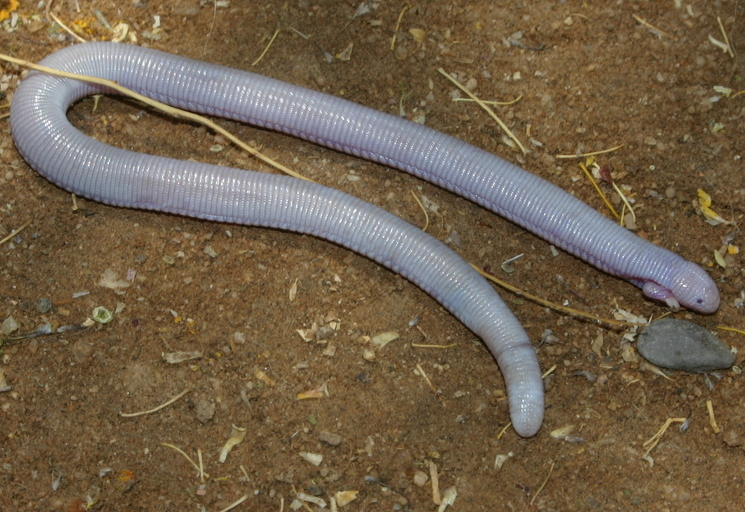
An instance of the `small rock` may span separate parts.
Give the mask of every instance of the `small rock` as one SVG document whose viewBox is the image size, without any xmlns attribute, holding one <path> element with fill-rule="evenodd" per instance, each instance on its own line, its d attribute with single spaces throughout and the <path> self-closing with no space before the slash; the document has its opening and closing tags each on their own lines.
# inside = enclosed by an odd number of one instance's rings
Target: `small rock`
<svg viewBox="0 0 745 512">
<path fill-rule="evenodd" d="M 287 472 L 275 475 L 274 478 L 276 481 L 289 484 L 294 484 L 294 470 L 289 470 Z"/>
<path fill-rule="evenodd" d="M 742 439 L 739 433 L 733 430 L 727 430 L 722 437 L 724 443 L 731 447 L 738 447 L 742 446 Z"/>
<path fill-rule="evenodd" d="M 0 332 L 4 335 L 9 335 L 20 327 L 20 325 L 12 316 L 8 316 L 3 322 L 0 328 Z"/>
<path fill-rule="evenodd" d="M 695 373 L 724 369 L 731 367 L 734 363 L 734 355 L 720 340 L 707 330 L 696 324 L 687 321 L 667 318 L 650 323 L 638 337 L 637 346 L 639 354 L 650 362 L 661 367 Z"/>
<path fill-rule="evenodd" d="M 323 487 L 316 485 L 309 485 L 306 490 L 309 494 L 313 496 L 321 496 L 325 493 L 325 489 Z"/>
<path fill-rule="evenodd" d="M 216 405 L 212 402 L 205 398 L 200 398 L 196 403 L 195 409 L 197 420 L 203 423 L 210 421 L 214 416 L 216 409 Z"/>
<path fill-rule="evenodd" d="M 38 312 L 43 314 L 48 313 L 52 308 L 52 301 L 48 298 L 40 298 L 35 302 L 35 306 Z"/>
<path fill-rule="evenodd" d="M 321 431 L 318 435 L 318 438 L 320 441 L 332 446 L 339 446 L 343 440 L 340 435 L 325 431 Z"/>
<path fill-rule="evenodd" d="M 414 483 L 419 487 L 423 487 L 427 482 L 429 478 L 427 474 L 421 470 L 417 470 L 414 475 L 413 478 Z"/>
</svg>

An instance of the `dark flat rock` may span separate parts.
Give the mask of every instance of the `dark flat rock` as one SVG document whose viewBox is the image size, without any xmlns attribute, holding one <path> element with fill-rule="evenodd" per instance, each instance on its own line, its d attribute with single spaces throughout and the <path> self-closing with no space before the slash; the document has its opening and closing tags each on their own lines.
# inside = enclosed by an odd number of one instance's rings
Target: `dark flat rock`
<svg viewBox="0 0 745 512">
<path fill-rule="evenodd" d="M 637 348 L 641 356 L 650 362 L 661 367 L 695 373 L 725 369 L 731 367 L 734 363 L 734 356 L 727 346 L 705 328 L 691 322 L 675 319 L 667 318 L 653 322 L 642 331 L 638 337 Z"/>
</svg>

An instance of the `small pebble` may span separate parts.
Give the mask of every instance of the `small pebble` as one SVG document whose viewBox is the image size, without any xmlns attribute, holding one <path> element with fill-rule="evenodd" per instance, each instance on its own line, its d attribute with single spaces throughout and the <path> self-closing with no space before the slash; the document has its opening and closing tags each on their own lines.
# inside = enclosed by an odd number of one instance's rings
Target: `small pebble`
<svg viewBox="0 0 745 512">
<path fill-rule="evenodd" d="M 419 487 L 420 487 L 424 486 L 427 482 L 429 478 L 427 474 L 421 470 L 417 470 L 414 475 L 413 479 L 415 484 Z"/>
<path fill-rule="evenodd" d="M 35 306 L 38 311 L 43 314 L 48 313 L 52 308 L 52 301 L 48 298 L 40 298 L 35 302 Z"/>
<path fill-rule="evenodd" d="M 3 322 L 0 331 L 2 334 L 7 336 L 19 328 L 20 324 L 11 316 L 8 316 Z"/>
<path fill-rule="evenodd" d="M 734 363 L 734 356 L 727 346 L 711 333 L 702 327 L 687 321 L 667 318 L 650 323 L 638 337 L 637 346 L 639 354 L 650 362 L 661 367 L 695 373 L 724 369 L 731 367 Z"/>
<path fill-rule="evenodd" d="M 197 420 L 202 423 L 205 423 L 209 421 L 214 417 L 216 409 L 216 405 L 212 402 L 205 398 L 201 398 L 196 402 L 195 409 Z"/>
<path fill-rule="evenodd" d="M 310 485 L 306 489 L 309 494 L 313 496 L 321 496 L 325 493 L 325 489 L 323 487 L 316 485 Z"/>
<path fill-rule="evenodd" d="M 318 435 L 318 438 L 320 441 L 332 446 L 337 446 L 341 444 L 342 440 L 340 435 L 325 431 L 321 431 Z"/>
</svg>

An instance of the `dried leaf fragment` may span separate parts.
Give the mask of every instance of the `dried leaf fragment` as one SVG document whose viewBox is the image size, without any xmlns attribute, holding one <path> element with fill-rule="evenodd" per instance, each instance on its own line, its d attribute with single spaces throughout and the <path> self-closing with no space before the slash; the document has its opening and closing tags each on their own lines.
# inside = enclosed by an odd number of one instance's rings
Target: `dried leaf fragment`
<svg viewBox="0 0 745 512">
<path fill-rule="evenodd" d="M 309 342 L 314 340 L 315 334 L 317 330 L 317 325 L 314 323 L 310 329 L 296 329 L 296 331 L 304 341 Z"/>
<path fill-rule="evenodd" d="M 718 250 L 714 250 L 714 257 L 716 262 L 721 268 L 726 269 L 727 265 L 722 255 Z"/>
<path fill-rule="evenodd" d="M 315 389 L 299 393 L 295 396 L 297 400 L 312 399 L 319 399 L 325 396 L 329 396 L 328 387 L 326 381 L 322 385 Z"/>
<path fill-rule="evenodd" d="M 345 491 L 338 491 L 334 494 L 334 498 L 336 502 L 339 507 L 343 507 L 356 499 L 359 491 L 355 490 L 349 490 Z"/>
<path fill-rule="evenodd" d="M 267 375 L 264 371 L 260 370 L 256 370 L 255 373 L 255 377 L 262 382 L 267 385 L 267 386 L 272 387 L 276 386 L 276 382 Z"/>
<path fill-rule="evenodd" d="M 219 459 L 219 463 L 224 463 L 228 455 L 232 449 L 243 441 L 246 435 L 247 429 L 239 427 L 232 425 L 231 436 L 223 447 L 220 452 Z"/>
<path fill-rule="evenodd" d="M 417 28 L 410 28 L 409 31 L 415 41 L 420 43 L 424 42 L 426 37 L 426 33 L 423 29 Z"/>
<path fill-rule="evenodd" d="M 203 352 L 199 351 L 176 351 L 178 352 L 162 353 L 163 359 L 168 363 L 173 364 L 180 363 L 186 361 L 192 360 L 199 359 L 203 356 Z"/>
<path fill-rule="evenodd" d="M 395 331 L 388 331 L 379 334 L 373 337 L 370 341 L 373 346 L 378 349 L 382 349 L 389 343 L 394 340 L 399 338 L 400 334 Z"/>
<path fill-rule="evenodd" d="M 324 455 L 310 452 L 299 452 L 299 456 L 305 460 L 316 466 L 320 466 L 323 460 L 323 456 Z"/>
<path fill-rule="evenodd" d="M 346 48 L 340 53 L 337 56 L 338 59 L 342 61 L 349 61 L 351 58 L 351 56 L 354 44 L 351 41 Z"/>
<path fill-rule="evenodd" d="M 733 90 L 733 89 L 723 86 L 714 86 L 713 88 L 715 92 L 716 92 L 723 95 L 723 96 L 728 97 L 732 94 Z"/>
<path fill-rule="evenodd" d="M 723 42 L 718 40 L 712 36 L 708 34 L 708 38 L 711 43 L 720 49 L 725 53 L 729 53 L 729 45 Z"/>
<path fill-rule="evenodd" d="M 576 425 L 570 424 L 564 426 L 554 430 L 550 434 L 550 436 L 555 439 L 565 439 L 574 429 Z"/>
<path fill-rule="evenodd" d="M 116 290 L 123 288 L 128 288 L 131 283 L 123 279 L 118 279 L 116 272 L 110 269 L 106 269 L 100 279 L 97 285 L 107 288 Z"/>
<path fill-rule="evenodd" d="M 514 456 L 514 452 L 509 452 L 506 454 L 498 454 L 495 459 L 495 468 L 498 472 L 502 468 L 504 464 L 510 457 Z"/>
<path fill-rule="evenodd" d="M 322 508 L 326 508 L 327 504 L 324 500 L 318 497 L 308 494 L 300 492 L 296 495 L 297 500 L 312 503 Z"/>
<path fill-rule="evenodd" d="M 453 505 L 457 496 L 457 489 L 453 486 L 445 490 L 443 495 L 442 500 L 438 509 L 438 512 L 443 512 L 449 506 Z"/>
</svg>

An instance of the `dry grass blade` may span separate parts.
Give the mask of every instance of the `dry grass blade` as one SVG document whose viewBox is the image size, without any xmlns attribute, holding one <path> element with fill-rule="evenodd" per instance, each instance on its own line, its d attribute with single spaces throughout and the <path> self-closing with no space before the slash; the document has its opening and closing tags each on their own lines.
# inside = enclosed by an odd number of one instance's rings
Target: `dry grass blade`
<svg viewBox="0 0 745 512">
<path fill-rule="evenodd" d="M 707 400 L 706 403 L 707 410 L 709 417 L 710 425 L 712 430 L 715 434 L 719 434 L 721 431 L 716 421 L 713 408 L 713 404 L 711 400 Z"/>
<path fill-rule="evenodd" d="M 501 439 L 505 434 L 509 428 L 510 427 L 512 426 L 512 422 L 510 421 L 506 426 L 500 431 L 496 438 L 497 438 L 497 440 Z"/>
<path fill-rule="evenodd" d="M 427 463 L 430 474 L 430 479 L 432 487 L 433 501 L 435 505 L 440 505 L 441 501 L 441 497 L 439 487 L 439 483 L 438 470 L 436 465 L 433 461 L 428 459 Z"/>
<path fill-rule="evenodd" d="M 656 27 L 635 14 L 632 14 L 633 18 L 638 22 L 646 27 L 655 34 L 659 36 L 658 37 L 663 35 L 672 39 L 676 39 L 675 36 Z"/>
<path fill-rule="evenodd" d="M 547 370 L 542 374 L 541 378 L 544 379 L 553 373 L 557 369 L 557 365 L 553 365 L 552 367 Z"/>
<path fill-rule="evenodd" d="M 616 327 L 632 326 L 640 324 L 597 317 L 585 312 L 553 303 L 549 301 L 526 292 L 507 283 L 484 271 L 472 263 L 470 265 L 478 272 L 488 280 L 507 290 L 534 302 L 571 316 L 583 318 L 596 322 Z"/>
<path fill-rule="evenodd" d="M 448 349 L 456 347 L 457 345 L 456 343 L 452 343 L 447 345 L 425 344 L 411 343 L 411 346 L 417 348 L 421 348 L 444 349 Z"/>
<path fill-rule="evenodd" d="M 425 216 L 425 224 L 423 228 L 422 229 L 425 233 L 428 228 L 429 224 L 429 216 L 425 207 L 421 200 L 418 197 L 412 190 L 411 193 L 417 203 L 423 212 Z"/>
<path fill-rule="evenodd" d="M 1 245 L 10 240 L 14 237 L 20 233 L 27 227 L 30 225 L 31 221 L 28 221 L 20 227 L 15 230 L 1 240 L 0 241 L 0 245 Z"/>
<path fill-rule="evenodd" d="M 473 94 L 442 68 L 438 68 L 438 72 L 443 75 L 480 106 L 496 121 L 501 128 L 519 147 L 523 154 L 526 154 L 527 152 L 524 146 L 514 134 L 501 120 L 493 111 L 493 110 L 480 99 Z"/>
<path fill-rule="evenodd" d="M 617 192 L 624 204 L 624 207 L 628 209 L 632 216 L 634 223 L 636 223 L 636 216 L 635 212 L 630 203 L 625 195 L 616 184 L 615 182 L 611 184 L 616 192 Z M 625 216 L 621 215 L 621 225 L 625 224 L 624 223 L 624 217 Z"/>
<path fill-rule="evenodd" d="M 521 100 L 523 96 L 521 93 L 516 99 L 509 101 L 503 102 L 488 100 L 481 100 L 484 104 L 488 105 L 497 106 L 507 106 L 515 104 Z M 460 102 L 475 102 L 475 100 L 468 98 L 454 98 L 453 101 Z"/>
<path fill-rule="evenodd" d="M 394 33 L 391 40 L 390 49 L 392 52 L 395 48 L 395 45 L 397 37 L 397 33 L 400 27 L 400 25 L 405 14 L 412 6 L 411 4 L 407 4 L 401 11 L 398 17 L 397 22 L 394 28 Z"/>
<path fill-rule="evenodd" d="M 548 473 L 546 477 L 539 488 L 538 489 L 533 497 L 530 502 L 531 507 L 532 506 L 540 493 L 541 493 L 548 481 L 553 471 L 555 464 L 556 463 L 552 462 Z"/>
<path fill-rule="evenodd" d="M 54 21 L 56 23 L 65 31 L 80 42 L 82 43 L 89 42 L 83 38 L 76 33 L 64 24 L 55 14 L 50 12 L 49 15 Z"/>
<path fill-rule="evenodd" d="M 162 446 L 168 447 L 176 451 L 186 458 L 189 463 L 199 472 L 202 479 L 205 477 L 209 478 L 208 474 L 204 473 L 203 468 L 187 455 L 183 450 L 176 446 L 170 443 L 162 443 Z"/>
<path fill-rule="evenodd" d="M 720 17 L 718 15 L 717 19 L 720 30 L 724 39 L 724 42 L 726 46 L 727 49 L 727 53 L 731 56 L 730 57 L 734 59 L 735 57 L 733 50 L 726 32 L 724 28 Z"/>
<path fill-rule="evenodd" d="M 133 413 L 120 413 L 120 416 L 125 417 L 135 417 L 152 413 L 156 412 L 172 404 L 178 400 L 192 390 L 190 389 L 186 389 L 181 393 L 162 404 L 152 409 L 137 412 Z"/>
<path fill-rule="evenodd" d="M 688 420 L 685 418 L 668 418 L 663 425 L 654 436 L 643 443 L 644 448 L 648 446 L 647 450 L 644 455 L 644 457 L 647 457 L 651 451 L 655 448 L 670 425 L 674 423 L 683 423 Z"/>
<path fill-rule="evenodd" d="M 271 46 L 280 32 L 280 28 L 277 28 L 274 33 L 270 40 L 262 52 L 259 56 L 251 65 L 253 67 L 257 65 L 263 58 L 268 51 Z"/>
<path fill-rule="evenodd" d="M 190 120 L 205 126 L 224 136 L 242 149 L 271 166 L 291 176 L 308 181 L 312 181 L 268 157 L 246 144 L 226 130 L 212 121 L 197 114 L 176 108 L 151 99 L 136 92 L 124 87 L 113 81 L 95 77 L 70 73 L 43 66 L 24 60 L 15 58 L 4 54 L 0 54 L 0 59 L 53 75 L 97 84 L 115 90 L 121 94 L 130 97 L 173 116 Z"/>
<path fill-rule="evenodd" d="M 594 178 L 592 174 L 583 163 L 580 163 L 579 166 L 583 171 L 592 184 L 598 194 L 602 199 L 608 208 L 611 212 L 617 219 L 621 219 L 621 217 L 612 205 L 608 200 L 605 195 L 602 191 Z"/>
<path fill-rule="evenodd" d="M 231 510 L 239 505 L 248 499 L 249 495 L 245 494 L 243 496 L 225 508 L 220 511 L 221 512 L 227 512 Z"/>
<path fill-rule="evenodd" d="M 571 155 L 563 154 L 555 155 L 555 158 L 560 159 L 568 159 L 583 158 L 612 152 L 624 147 L 625 144 L 620 144 L 620 145 L 610 148 L 602 150 L 591 152 Z"/>
<path fill-rule="evenodd" d="M 745 335 L 745 330 L 723 326 L 717 326 L 718 329 L 726 331 L 733 332 L 740 334 Z"/>
<path fill-rule="evenodd" d="M 437 390 L 434 386 L 425 372 L 419 363 L 416 366 L 416 367 L 420 374 L 424 379 L 428 385 L 431 390 L 436 394 L 437 394 Z"/>
</svg>

